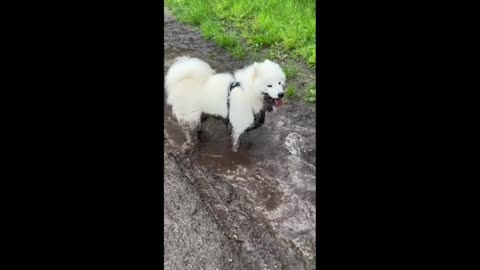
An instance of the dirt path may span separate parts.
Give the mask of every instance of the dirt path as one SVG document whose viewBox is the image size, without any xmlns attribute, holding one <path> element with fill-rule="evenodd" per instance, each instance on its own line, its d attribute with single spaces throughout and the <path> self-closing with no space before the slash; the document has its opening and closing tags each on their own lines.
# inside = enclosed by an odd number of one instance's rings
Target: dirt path
<svg viewBox="0 0 480 270">
<path fill-rule="evenodd" d="M 315 107 L 300 100 L 287 100 L 278 113 L 268 114 L 265 124 L 260 128 L 242 136 L 240 150 L 236 153 L 231 152 L 228 135 L 224 125 L 212 119 L 205 123 L 200 139 L 200 151 L 192 155 L 181 155 L 178 149 L 184 138 L 171 114 L 170 108 L 165 105 L 165 151 L 165 233 L 165 257 L 164 261 L 165 269 L 315 269 L 315 146 Z M 165 74 L 175 57 L 183 55 L 198 57 L 208 62 L 218 71 L 232 71 L 252 62 L 252 60 L 237 61 L 213 43 L 202 39 L 198 33 L 174 20 L 167 12 L 164 23 L 165 35 Z"/>
</svg>

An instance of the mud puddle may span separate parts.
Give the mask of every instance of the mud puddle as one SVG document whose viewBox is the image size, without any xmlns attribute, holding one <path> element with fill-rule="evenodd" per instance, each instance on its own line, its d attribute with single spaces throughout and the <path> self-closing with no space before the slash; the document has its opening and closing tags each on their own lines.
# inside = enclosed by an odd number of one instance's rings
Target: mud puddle
<svg viewBox="0 0 480 270">
<path fill-rule="evenodd" d="M 242 136 L 239 152 L 232 152 L 228 133 L 224 124 L 214 119 L 207 120 L 202 126 L 198 152 L 184 156 L 178 153 L 185 138 L 171 113 L 171 108 L 165 105 L 164 117 L 165 151 L 176 155 L 179 164 L 182 163 L 186 174 L 190 174 L 198 192 L 209 207 L 210 211 L 234 245 L 239 245 L 242 254 L 252 265 L 241 269 L 315 269 L 315 145 L 315 109 L 300 102 L 287 100 L 278 113 L 269 113 L 263 126 Z M 251 60 L 239 61 L 234 59 L 210 42 L 202 39 L 200 35 L 191 29 L 178 23 L 172 17 L 165 15 L 165 74 L 175 57 L 186 55 L 203 59 L 219 72 L 235 70 L 249 64 Z"/>
</svg>

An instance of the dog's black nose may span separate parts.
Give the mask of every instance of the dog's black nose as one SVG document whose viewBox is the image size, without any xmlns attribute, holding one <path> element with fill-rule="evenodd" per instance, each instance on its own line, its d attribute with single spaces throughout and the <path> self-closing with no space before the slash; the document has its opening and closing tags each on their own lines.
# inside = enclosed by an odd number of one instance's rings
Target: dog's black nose
<svg viewBox="0 0 480 270">
<path fill-rule="evenodd" d="M 283 98 L 284 94 L 283 92 L 279 93 L 278 96 L 279 98 Z"/>
</svg>

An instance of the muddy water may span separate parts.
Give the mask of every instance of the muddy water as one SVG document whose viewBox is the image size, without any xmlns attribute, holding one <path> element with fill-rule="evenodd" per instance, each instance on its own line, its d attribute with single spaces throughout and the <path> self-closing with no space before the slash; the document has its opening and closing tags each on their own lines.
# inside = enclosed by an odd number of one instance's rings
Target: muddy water
<svg viewBox="0 0 480 270">
<path fill-rule="evenodd" d="M 264 126 L 241 136 L 239 152 L 232 152 L 227 130 L 224 124 L 214 119 L 207 120 L 202 126 L 198 151 L 185 157 L 181 155 L 179 149 L 185 138 L 171 113 L 171 107 L 165 106 L 164 122 L 165 126 L 165 150 L 175 156 L 178 162 L 196 185 L 196 190 L 208 206 L 209 210 L 223 229 L 225 234 L 233 239 L 234 245 L 238 245 L 240 252 L 250 263 L 240 269 L 315 269 L 315 165 L 315 109 L 301 101 L 286 101 L 279 112 L 268 114 Z M 212 43 L 204 40 L 195 31 L 178 23 L 170 16 L 165 15 L 165 73 L 175 58 L 182 55 L 198 57 L 210 63 L 213 68 L 220 72 L 238 69 L 251 62 L 235 60 Z"/>
</svg>

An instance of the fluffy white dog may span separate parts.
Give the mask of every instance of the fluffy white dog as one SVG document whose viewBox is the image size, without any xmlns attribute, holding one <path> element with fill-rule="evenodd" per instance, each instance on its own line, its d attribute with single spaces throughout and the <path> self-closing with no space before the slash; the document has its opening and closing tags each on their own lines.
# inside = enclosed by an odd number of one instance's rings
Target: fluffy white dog
<svg viewBox="0 0 480 270">
<path fill-rule="evenodd" d="M 187 150 L 198 142 L 198 133 L 202 122 L 210 116 L 224 121 L 229 127 L 232 140 L 232 151 L 237 152 L 239 145 L 239 139 L 241 134 L 257 128 L 263 124 L 266 111 L 276 111 L 282 104 L 282 99 L 284 95 L 285 75 L 280 66 L 272 61 L 266 60 L 261 63 L 255 63 L 243 69 L 236 71 L 233 75 L 229 73 L 217 73 L 205 62 L 196 58 L 178 57 L 168 71 L 165 83 L 167 98 L 167 104 L 171 105 L 173 114 L 186 133 L 187 142 L 183 145 Z"/>
</svg>

